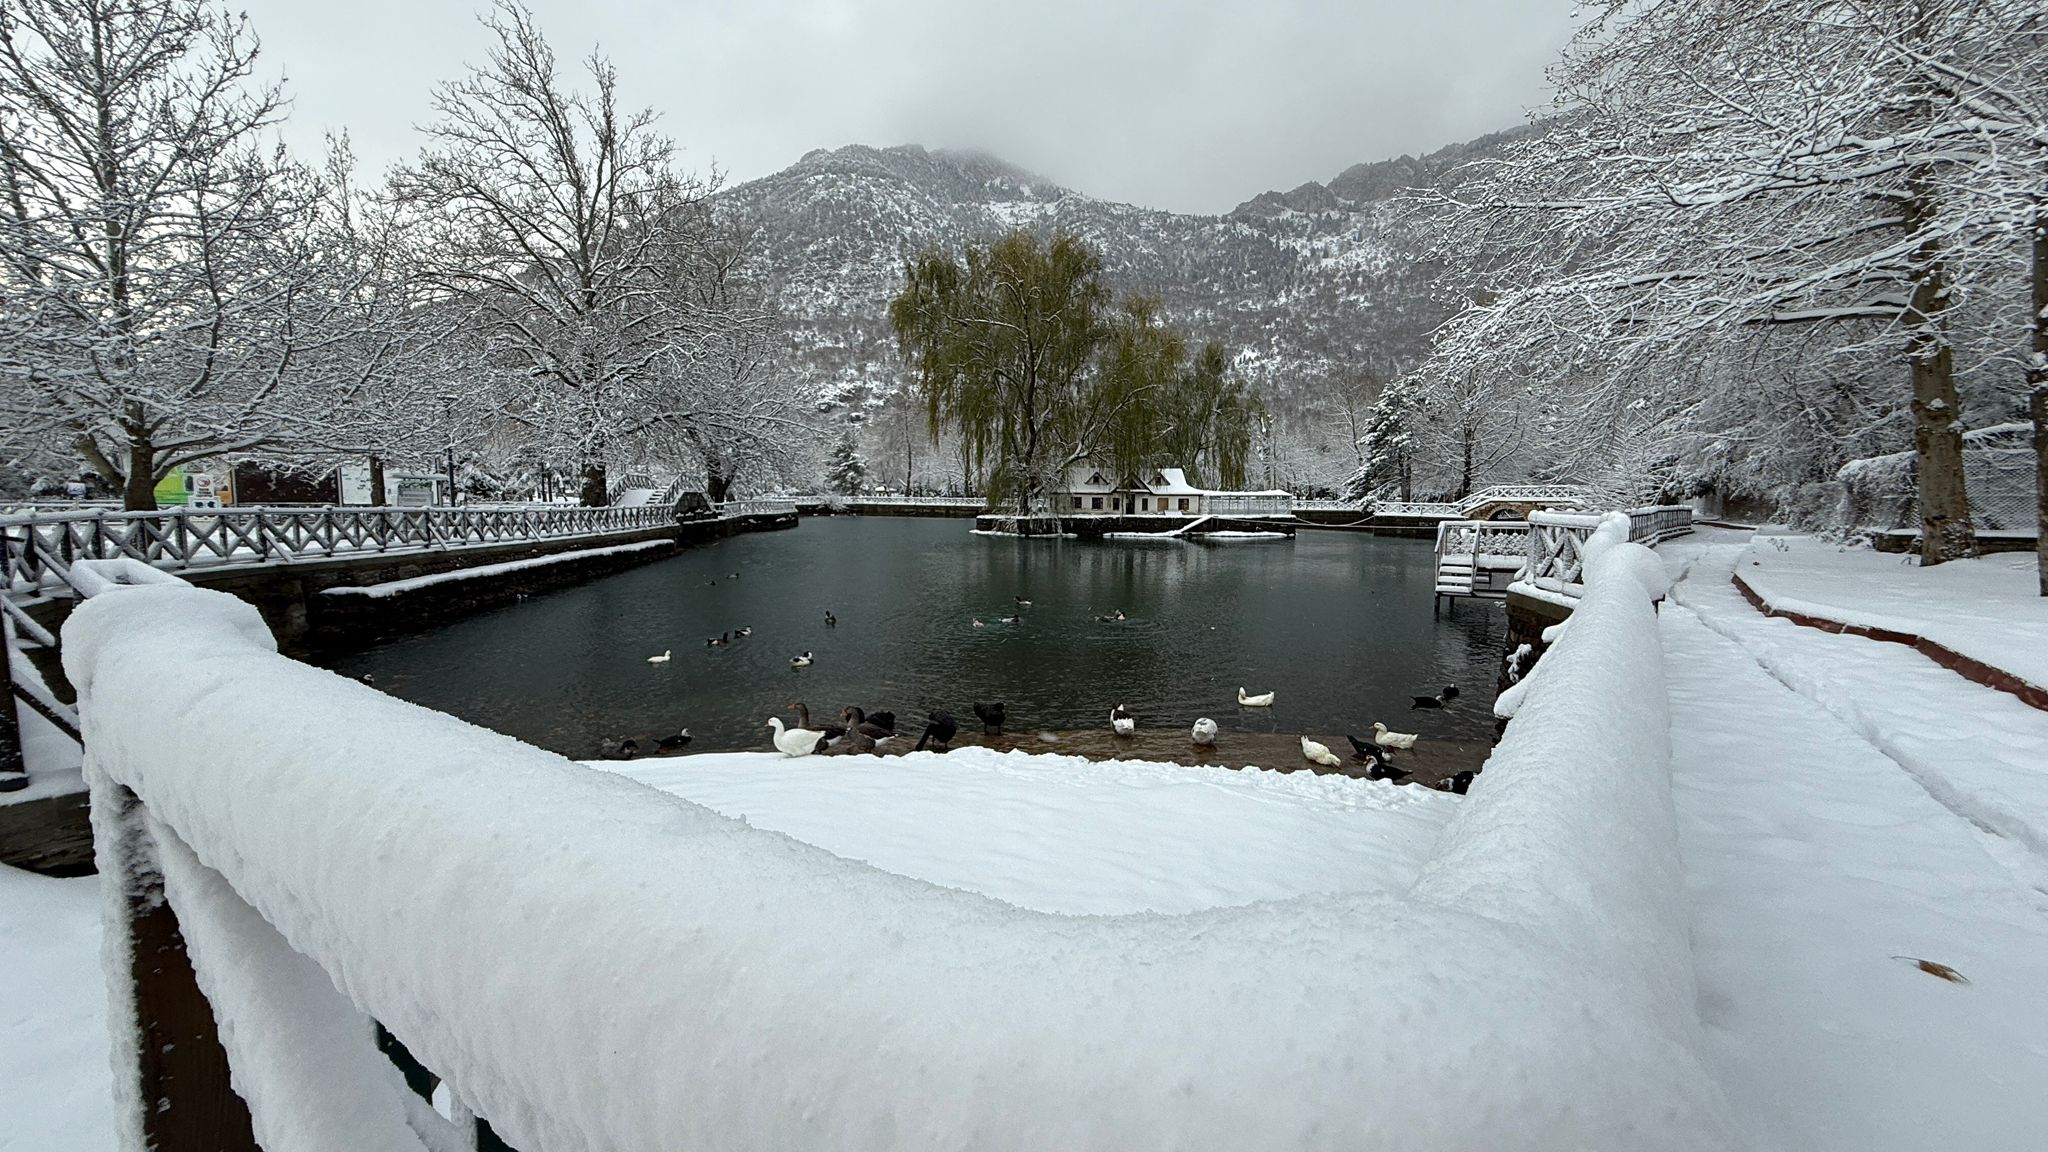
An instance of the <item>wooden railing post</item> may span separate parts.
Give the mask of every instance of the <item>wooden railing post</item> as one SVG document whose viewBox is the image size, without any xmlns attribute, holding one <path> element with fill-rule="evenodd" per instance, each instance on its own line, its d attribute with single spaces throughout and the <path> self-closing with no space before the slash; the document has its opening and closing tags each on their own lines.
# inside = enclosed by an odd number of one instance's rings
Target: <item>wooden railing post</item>
<svg viewBox="0 0 2048 1152">
<path fill-rule="evenodd" d="M 121 886 L 110 898 L 119 900 L 128 933 L 126 971 L 109 974 L 130 982 L 134 1066 L 115 1070 L 118 1076 L 131 1078 L 146 1147 L 167 1152 L 259 1152 L 247 1106 L 231 1087 L 228 1059 L 219 1039 L 212 1007 L 198 985 L 175 911 L 168 903 L 141 801 L 123 786 L 111 785 L 96 790 L 95 804 L 106 798 L 117 810 L 99 826 L 115 829 L 116 843 L 108 847 L 118 868 L 102 882 Z"/>
</svg>

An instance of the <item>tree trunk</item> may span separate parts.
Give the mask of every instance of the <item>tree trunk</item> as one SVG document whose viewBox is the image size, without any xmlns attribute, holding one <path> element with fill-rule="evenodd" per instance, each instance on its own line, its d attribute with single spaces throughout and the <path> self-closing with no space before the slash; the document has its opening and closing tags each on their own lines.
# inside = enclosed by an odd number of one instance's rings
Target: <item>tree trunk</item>
<svg viewBox="0 0 2048 1152">
<path fill-rule="evenodd" d="M 388 503 L 385 493 L 385 482 L 384 463 L 381 456 L 373 455 L 368 458 L 370 501 L 372 506 L 383 506 Z"/>
<path fill-rule="evenodd" d="M 714 505 L 726 501 L 733 486 L 733 478 L 724 474 L 718 468 L 706 468 L 706 499 Z"/>
<path fill-rule="evenodd" d="M 583 506 L 592 507 L 600 507 L 608 504 L 608 477 L 606 464 L 601 461 L 588 461 L 582 467 L 582 473 L 580 501 Z"/>
<path fill-rule="evenodd" d="M 2048 597 L 2048 200 L 2036 200 L 2033 222 L 2032 283 L 2032 333 L 2031 354 L 2026 365 L 2026 378 L 2029 388 L 2033 443 L 2037 456 L 2037 575 L 2040 594 Z"/>
<path fill-rule="evenodd" d="M 1462 455 L 1460 480 L 1456 499 L 1462 500 L 1471 493 L 1473 481 L 1473 464 L 1476 430 L 1468 425 L 1462 431 Z"/>
<path fill-rule="evenodd" d="M 157 511 L 158 506 L 155 494 L 156 476 L 153 444 L 140 440 L 131 440 L 129 444 L 129 463 L 124 485 L 124 509 L 128 511 Z"/>
<path fill-rule="evenodd" d="M 1939 242 L 1930 238 L 1916 250 L 1916 265 L 1922 269 L 1905 320 L 1910 335 L 1906 354 L 1911 368 L 1922 566 L 1976 555 L 1976 546 L 1966 486 L 1959 419 L 1960 403 L 1954 380 L 1952 351 L 1943 324 L 1949 293 Z M 1932 220 L 1931 193 L 1918 187 L 1906 210 L 1908 228 L 1916 232 Z"/>
</svg>

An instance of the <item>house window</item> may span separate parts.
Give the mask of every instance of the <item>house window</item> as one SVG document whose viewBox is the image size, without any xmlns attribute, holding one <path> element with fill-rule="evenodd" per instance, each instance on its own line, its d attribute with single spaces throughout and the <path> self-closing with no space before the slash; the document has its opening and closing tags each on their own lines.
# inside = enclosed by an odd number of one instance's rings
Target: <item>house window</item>
<svg viewBox="0 0 2048 1152">
<path fill-rule="evenodd" d="M 1079 509 L 1082 507 L 1083 501 L 1082 497 L 1078 496 L 1072 496 L 1072 507 L 1075 509 Z"/>
<path fill-rule="evenodd" d="M 1149 498 L 1141 498 L 1140 503 L 1140 510 L 1149 510 Z"/>
<path fill-rule="evenodd" d="M 1094 472 L 1086 482 L 1092 485 L 1102 485 L 1108 483 L 1099 472 Z"/>
<path fill-rule="evenodd" d="M 1092 501 L 1091 506 L 1092 510 L 1102 510 L 1104 506 L 1102 496 L 1091 497 Z"/>
<path fill-rule="evenodd" d="M 1187 511 L 1189 507 L 1189 498 L 1182 497 L 1178 499 L 1178 511 Z"/>
</svg>

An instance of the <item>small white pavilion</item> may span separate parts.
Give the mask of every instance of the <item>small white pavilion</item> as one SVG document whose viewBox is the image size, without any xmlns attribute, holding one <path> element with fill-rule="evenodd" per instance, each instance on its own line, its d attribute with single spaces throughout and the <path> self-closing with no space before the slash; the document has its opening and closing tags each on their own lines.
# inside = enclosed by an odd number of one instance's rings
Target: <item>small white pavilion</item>
<svg viewBox="0 0 2048 1152">
<path fill-rule="evenodd" d="M 1085 459 L 1070 466 L 1063 489 L 1054 496 L 1054 511 L 1063 516 L 1201 516 L 1210 515 L 1255 516 L 1286 515 L 1293 512 L 1293 495 L 1283 490 L 1235 491 L 1203 489 L 1188 482 L 1184 468 L 1168 467 L 1148 469 L 1136 476 L 1119 477 L 1107 467 Z"/>
</svg>

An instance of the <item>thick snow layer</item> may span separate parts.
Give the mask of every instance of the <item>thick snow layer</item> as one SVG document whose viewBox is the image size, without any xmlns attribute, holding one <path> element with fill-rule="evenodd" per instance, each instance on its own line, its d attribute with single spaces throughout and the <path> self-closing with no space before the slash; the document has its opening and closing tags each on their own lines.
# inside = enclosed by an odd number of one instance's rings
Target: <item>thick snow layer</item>
<svg viewBox="0 0 2048 1152">
<path fill-rule="evenodd" d="M 1626 566 L 1655 560 L 1624 544 L 1596 566 L 1579 621 L 1540 664 L 1524 711 L 1407 894 L 1346 891 L 1171 915 L 1070 916 L 1037 912 L 866 866 L 610 773 L 597 772 L 279 656 L 255 610 L 222 594 L 181 587 L 120 588 L 84 603 L 65 627 L 66 667 L 83 696 L 90 768 L 125 784 L 213 871 L 518 1147 L 631 1151 L 675 1148 L 1702 1149 L 1735 1145 L 1719 1089 L 1700 1055 L 1671 828 L 1654 615 Z M 1599 708 L 1570 707 L 1587 690 L 1613 696 Z"/>
<path fill-rule="evenodd" d="M 591 558 L 632 553 L 654 549 L 673 549 L 674 540 L 656 539 L 609 547 L 578 550 L 519 560 L 472 567 L 411 578 L 360 586 L 336 586 L 321 590 L 324 596 L 386 598 L 441 584 L 503 575 L 509 573 Z"/>
<path fill-rule="evenodd" d="M 1736 566 L 1745 582 L 1774 607 L 1851 625 L 1885 629 L 1920 636 L 1960 654 L 2008 672 L 2036 686 L 2048 689 L 2048 597 L 2039 596 L 2037 561 L 2031 553 L 2002 553 L 1921 568 L 1913 557 L 1845 547 L 1807 536 L 1758 538 Z"/>
<path fill-rule="evenodd" d="M 1735 641 L 1771 677 L 1817 704 L 1910 775 L 1931 798 L 1961 817 L 1995 834 L 1991 845 L 2048 886 L 2048 715 L 2009 694 L 1976 684 L 1904 645 L 1806 627 L 1756 612 L 1725 577 L 1731 565 L 1746 566 L 1758 551 L 1775 551 L 1764 544 L 1737 557 L 1726 547 L 1701 554 L 1682 594 L 1710 628 Z M 1976 612 L 1970 605 L 1946 603 L 1970 595 L 1962 584 L 1940 592 L 1928 589 L 1919 608 L 1923 622 Z M 1863 582 L 1848 581 L 1831 595 L 1840 602 L 1860 598 Z"/>
<path fill-rule="evenodd" d="M 1082 758 L 964 747 L 946 754 L 787 758 L 773 753 L 729 753 L 597 764 L 717 811 L 900 875 L 975 892 L 1036 911 L 1079 914 L 1174 913 L 1317 893 L 1406 891 L 1459 798 L 1446 793 L 1340 776 L 1127 762 L 1092 763 Z"/>
<path fill-rule="evenodd" d="M 100 901 L 98 877 L 54 880 L 0 865 L 0 1150 L 7 1152 L 105 1152 L 116 1146 L 107 1028 L 107 993 L 99 971 Z"/>
<path fill-rule="evenodd" d="M 1934 798 L 1914 771 L 1803 692 L 1822 680 L 1864 697 L 1872 715 L 1898 707 L 1902 724 L 1925 723 L 1928 710 L 1950 713 L 1919 746 L 1946 750 L 1951 768 L 2020 737 L 1991 715 L 2032 711 L 2003 694 L 1971 684 L 1900 646 L 1828 634 L 1761 617 L 1730 585 L 1729 572 L 1741 545 L 1705 547 L 1705 538 L 1663 547 L 1674 568 L 1691 566 L 1661 614 L 1673 713 L 1675 795 L 1692 902 L 1701 1011 L 1732 1103 L 1778 1146 L 1822 1152 L 2036 1148 L 2048 1130 L 2048 995 L 2048 897 L 2028 875 L 2023 850 Z M 1814 668 L 1832 675 L 1790 687 L 1746 646 L 1760 634 L 1809 649 Z M 1949 683 L 1895 682 L 1856 665 L 1859 646 L 1865 655 L 1917 662 Z M 1920 958 L 1953 967 L 1971 983 L 1951 984 L 1917 968 Z M 2048 744 L 2030 751 L 2036 774 L 2048 761 Z"/>
</svg>

